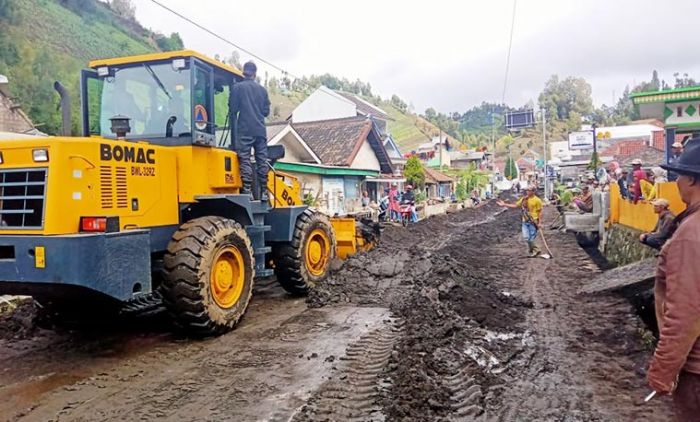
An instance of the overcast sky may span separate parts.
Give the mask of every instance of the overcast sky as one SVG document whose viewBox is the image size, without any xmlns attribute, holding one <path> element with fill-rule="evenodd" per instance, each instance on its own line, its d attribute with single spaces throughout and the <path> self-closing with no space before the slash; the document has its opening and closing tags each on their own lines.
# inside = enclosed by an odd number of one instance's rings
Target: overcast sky
<svg viewBox="0 0 700 422">
<path fill-rule="evenodd" d="M 374 92 L 386 97 L 395 93 L 414 105 L 418 113 L 430 105 L 441 111 L 463 111 L 484 101 L 501 101 L 513 4 L 512 0 L 480 0 L 411 2 L 396 0 L 283 0 L 234 1 L 218 0 L 159 0 L 167 5 L 245 48 L 298 76 L 325 73 L 370 82 Z M 510 68 L 505 100 L 510 105 L 519 106 L 536 97 L 551 74 L 581 76 L 591 82 L 595 104 L 611 103 L 614 95 L 618 97 L 627 84 L 650 79 L 652 69 L 657 69 L 662 79 L 671 80 L 675 71 L 686 72 L 700 80 L 700 57 L 697 53 L 700 29 L 696 23 L 700 13 L 700 0 L 518 0 Z M 217 53 L 227 56 L 234 48 L 163 10 L 148 0 L 134 0 L 138 20 L 145 26 L 164 33 L 180 32 L 186 46 L 212 56 Z M 243 62 L 250 57 L 240 53 Z"/>
</svg>

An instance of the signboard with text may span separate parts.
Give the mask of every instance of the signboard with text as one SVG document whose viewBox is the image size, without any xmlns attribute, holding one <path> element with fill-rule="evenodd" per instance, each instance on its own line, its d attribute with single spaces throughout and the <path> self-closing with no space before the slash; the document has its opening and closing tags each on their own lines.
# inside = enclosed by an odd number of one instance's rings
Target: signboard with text
<svg viewBox="0 0 700 422">
<path fill-rule="evenodd" d="M 593 131 L 582 131 L 580 132 L 573 132 L 569 134 L 569 150 L 586 150 L 593 149 L 594 143 Z"/>
</svg>

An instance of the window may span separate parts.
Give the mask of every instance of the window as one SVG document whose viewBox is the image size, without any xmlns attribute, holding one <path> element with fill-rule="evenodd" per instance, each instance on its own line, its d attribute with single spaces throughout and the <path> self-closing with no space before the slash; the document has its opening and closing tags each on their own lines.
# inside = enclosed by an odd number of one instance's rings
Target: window
<svg viewBox="0 0 700 422">
<path fill-rule="evenodd" d="M 228 113 L 229 107 L 228 103 L 230 94 L 230 87 L 225 85 L 221 91 L 215 91 L 214 102 L 215 117 L 214 121 L 216 130 L 217 146 L 224 148 L 230 148 L 232 143 L 232 137 L 230 131 L 231 124 L 228 118 Z"/>
<path fill-rule="evenodd" d="M 93 105 L 90 101 L 90 110 L 91 120 L 100 121 L 100 135 L 107 137 L 112 137 L 110 118 L 116 115 L 122 115 L 130 118 L 131 131 L 126 138 L 143 138 L 174 137 L 191 135 L 191 122 L 189 78 L 189 70 L 174 70 L 170 64 L 143 64 L 143 65 L 114 70 L 114 74 L 103 79 L 104 83 L 101 92 L 101 104 L 99 109 L 93 110 Z"/>
<path fill-rule="evenodd" d="M 678 106 L 676 111 L 677 117 L 682 117 L 683 111 L 682 112 L 682 107 Z"/>
<path fill-rule="evenodd" d="M 206 133 L 213 134 L 214 132 L 213 122 L 214 118 L 211 108 L 211 72 L 198 66 L 195 68 L 193 94 L 194 106 L 194 122 L 195 130 Z"/>
</svg>

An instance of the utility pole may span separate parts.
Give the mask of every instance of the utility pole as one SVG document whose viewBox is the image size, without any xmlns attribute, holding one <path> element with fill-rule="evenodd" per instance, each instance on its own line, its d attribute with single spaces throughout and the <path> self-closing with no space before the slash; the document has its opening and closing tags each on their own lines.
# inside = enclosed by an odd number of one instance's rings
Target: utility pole
<svg viewBox="0 0 700 422">
<path fill-rule="evenodd" d="M 495 122 L 494 113 L 495 111 L 493 105 L 492 107 L 491 115 L 492 125 L 492 134 L 491 138 L 494 154 L 495 157 L 496 146 L 495 133 Z"/>
<path fill-rule="evenodd" d="M 547 202 L 549 197 L 548 194 L 548 185 L 547 162 L 547 155 L 546 132 L 546 113 L 544 107 L 541 112 L 542 116 L 542 128 L 543 144 L 544 174 L 544 191 L 545 201 Z"/>
<path fill-rule="evenodd" d="M 592 126 L 593 136 L 593 157 L 592 157 L 594 168 L 594 174 L 597 179 L 598 163 L 597 145 L 597 141 L 596 130 L 597 126 L 594 122 L 591 126 Z"/>
<path fill-rule="evenodd" d="M 442 171 L 442 135 L 441 128 L 439 128 L 439 139 L 438 137 L 439 145 L 439 170 Z"/>
</svg>

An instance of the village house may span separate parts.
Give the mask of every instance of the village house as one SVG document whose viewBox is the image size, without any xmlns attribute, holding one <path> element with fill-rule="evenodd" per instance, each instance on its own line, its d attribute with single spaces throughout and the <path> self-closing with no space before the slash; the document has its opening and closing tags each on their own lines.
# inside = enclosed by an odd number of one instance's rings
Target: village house
<svg viewBox="0 0 700 422">
<path fill-rule="evenodd" d="M 455 180 L 451 177 L 437 170 L 428 167 L 424 167 L 426 193 L 428 198 L 450 198 L 454 191 Z"/>
<path fill-rule="evenodd" d="M 293 110 L 290 120 L 294 123 L 299 123 L 328 120 L 355 117 L 362 117 L 371 118 L 375 123 L 379 133 L 383 138 L 387 133 L 387 124 L 389 117 L 386 112 L 366 101 L 354 94 L 332 90 L 322 85 Z"/>
<path fill-rule="evenodd" d="M 349 118 L 315 121 L 272 124 L 268 126 L 268 145 L 284 145 L 286 155 L 275 164 L 275 169 L 295 176 L 301 181 L 304 195 L 310 196 L 320 209 L 332 215 L 337 214 L 342 215 L 358 211 L 361 207 L 362 190 L 367 190 L 373 198 L 377 197 L 382 176 L 392 177 L 394 170 L 389 156 L 374 121 L 368 117 L 357 116 Z"/>
<path fill-rule="evenodd" d="M 490 161 L 492 154 L 481 151 L 475 151 L 449 151 L 450 159 L 450 167 L 454 169 L 464 169 L 468 168 L 472 165 L 474 165 L 476 169 L 482 170 L 486 169 Z"/>
<path fill-rule="evenodd" d="M 9 138 L 18 138 L 17 134 L 28 135 L 42 135 L 34 126 L 31 120 L 24 112 L 16 101 L 11 95 L 9 87 L 9 79 L 3 75 L 0 75 L 0 139 Z"/>
<path fill-rule="evenodd" d="M 431 142 L 420 144 L 416 150 L 416 154 L 428 167 L 435 168 L 450 167 L 451 163 L 450 154 L 451 146 L 447 137 L 442 138 L 440 137 L 433 137 Z"/>
</svg>

